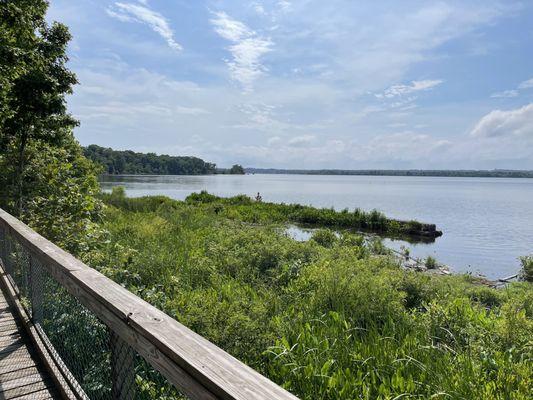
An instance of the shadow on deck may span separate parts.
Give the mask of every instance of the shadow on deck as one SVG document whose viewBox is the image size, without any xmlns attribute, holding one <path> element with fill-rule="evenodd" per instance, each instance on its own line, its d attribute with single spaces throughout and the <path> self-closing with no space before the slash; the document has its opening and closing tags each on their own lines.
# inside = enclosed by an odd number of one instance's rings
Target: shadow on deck
<svg viewBox="0 0 533 400">
<path fill-rule="evenodd" d="M 33 399 L 37 400 L 46 399 L 61 399 L 54 384 L 41 364 L 33 346 L 20 322 L 7 301 L 4 293 L 0 290 L 0 399 Z"/>
</svg>

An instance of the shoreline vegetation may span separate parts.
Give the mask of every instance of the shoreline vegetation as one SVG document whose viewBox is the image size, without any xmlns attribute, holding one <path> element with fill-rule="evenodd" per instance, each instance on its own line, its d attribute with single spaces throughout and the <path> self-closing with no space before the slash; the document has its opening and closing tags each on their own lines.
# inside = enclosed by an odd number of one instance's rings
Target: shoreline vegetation
<svg viewBox="0 0 533 400">
<path fill-rule="evenodd" d="M 297 204 L 274 203 L 257 201 L 245 195 L 224 198 L 209 194 L 206 190 L 199 193 L 193 193 L 187 197 L 186 202 L 216 207 L 219 212 L 224 212 L 224 205 L 233 206 L 233 210 L 239 213 L 242 220 L 247 222 L 256 223 L 267 220 L 271 222 L 284 223 L 293 223 L 332 228 L 339 228 L 359 230 L 397 237 L 406 236 L 412 239 L 433 239 L 442 236 L 442 231 L 437 230 L 435 225 L 416 221 L 405 221 L 387 218 L 384 214 L 376 210 L 368 212 L 358 209 L 351 211 L 347 208 L 341 211 L 337 211 L 332 208 L 318 208 Z"/>
<path fill-rule="evenodd" d="M 108 175 L 201 175 L 230 174 L 234 175 L 253 174 L 274 174 L 319 175 L 384 176 L 414 176 L 437 177 L 475 177 L 498 178 L 533 178 L 533 171 L 523 170 L 507 170 L 503 169 L 487 170 L 423 170 L 419 169 L 399 170 L 384 170 L 374 169 L 354 170 L 332 169 L 319 169 L 313 170 L 297 169 L 258 168 L 248 167 L 244 168 L 240 165 L 236 164 L 229 168 L 220 168 L 213 163 L 207 162 L 197 157 L 160 155 L 153 153 L 141 153 L 128 150 L 115 150 L 93 144 L 83 148 L 84 156 L 103 167 L 103 172 Z"/>
<path fill-rule="evenodd" d="M 398 170 L 381 170 L 375 169 L 353 170 L 329 169 L 312 170 L 300 169 L 253 168 L 245 168 L 246 173 L 253 174 L 285 174 L 308 175 L 351 175 L 355 176 L 359 175 L 364 176 L 411 176 L 434 177 L 473 177 L 496 178 L 533 178 L 533 171 L 527 170 L 506 170 L 502 169 L 488 170 L 424 170 L 420 169 Z"/>
<path fill-rule="evenodd" d="M 83 148 L 84 156 L 102 167 L 103 173 L 109 175 L 207 175 L 222 174 L 241 175 L 245 174 L 244 168 L 240 165 L 236 164 L 229 168 L 217 168 L 216 164 L 207 162 L 197 157 L 187 156 L 180 156 L 158 155 L 154 153 L 144 153 L 134 152 L 130 150 L 115 150 L 93 144 Z"/>
<path fill-rule="evenodd" d="M 131 198 L 119 187 L 100 196 L 106 207 L 103 225 L 109 236 L 104 247 L 89 259 L 90 264 L 208 339 L 303 399 L 349 400 L 354 398 L 387 399 L 402 397 L 527 399 L 532 389 L 530 360 L 533 356 L 530 335 L 533 325 L 533 291 L 529 282 L 513 282 L 500 289 L 488 287 L 476 277 L 464 274 L 440 274 L 437 260 L 425 259 L 426 274 L 405 266 L 401 254 L 392 254 L 379 239 L 344 231 L 338 233 L 328 226 L 329 219 L 317 217 L 311 238 L 302 242 L 290 238 L 282 229 L 294 208 L 253 201 L 245 196 L 222 198 L 206 193 L 195 193 L 183 201 L 157 196 Z M 343 217 L 324 211 L 324 216 Z"/>
</svg>

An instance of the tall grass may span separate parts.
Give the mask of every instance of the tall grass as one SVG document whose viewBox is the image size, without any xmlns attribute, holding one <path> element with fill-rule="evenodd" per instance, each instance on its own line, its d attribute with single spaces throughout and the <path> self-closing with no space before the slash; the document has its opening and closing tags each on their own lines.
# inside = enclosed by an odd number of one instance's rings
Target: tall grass
<svg viewBox="0 0 533 400">
<path fill-rule="evenodd" d="M 357 208 L 352 211 L 345 209 L 341 211 L 337 211 L 331 208 L 318 208 L 296 204 L 291 204 L 260 202 L 256 202 L 247 196 L 241 195 L 229 198 L 220 198 L 204 191 L 200 193 L 193 193 L 187 197 L 186 202 L 190 204 L 205 205 L 209 208 L 215 207 L 224 215 L 230 218 L 235 218 L 254 223 L 277 222 L 289 222 L 313 225 L 324 227 L 336 227 L 358 229 L 395 235 L 405 235 L 435 237 L 442 234 L 436 230 L 434 225 L 421 223 L 417 221 L 403 221 L 390 219 L 377 210 L 366 212 Z"/>
<path fill-rule="evenodd" d="M 286 208 L 267 206 L 240 198 L 224 200 L 202 194 L 204 200 L 179 202 L 160 197 L 129 199 L 117 193 L 107 196 L 106 227 L 109 233 L 108 243 L 88 258 L 91 264 L 188 326 L 304 399 L 390 399 L 409 398 L 496 399 L 529 399 L 532 388 L 533 291 L 531 282 L 520 282 L 500 291 L 476 285 L 470 276 L 434 276 L 404 271 L 382 246 L 356 235 L 346 234 L 338 237 L 328 230 L 319 231 L 312 240 L 302 243 L 287 238 L 274 223 L 285 219 Z"/>
</svg>

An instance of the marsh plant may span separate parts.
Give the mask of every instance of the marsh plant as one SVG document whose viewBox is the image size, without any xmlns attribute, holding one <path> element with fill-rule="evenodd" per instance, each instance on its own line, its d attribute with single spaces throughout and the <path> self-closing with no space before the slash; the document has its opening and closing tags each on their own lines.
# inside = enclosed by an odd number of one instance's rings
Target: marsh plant
<svg viewBox="0 0 533 400">
<path fill-rule="evenodd" d="M 520 258 L 521 266 L 522 266 L 520 274 L 520 278 L 525 281 L 529 282 L 533 282 L 533 255 L 528 255 L 530 256 L 525 256 Z"/>
<path fill-rule="evenodd" d="M 315 232 L 312 241 L 298 242 L 284 235 L 279 224 L 285 221 L 284 208 L 255 202 L 249 204 L 245 196 L 222 200 L 206 193 L 193 195 L 183 202 L 162 197 L 126 198 L 121 190 L 103 196 L 106 204 L 105 227 L 109 233 L 108 240 L 100 250 L 92 253 L 91 264 L 137 294 L 303 399 L 390 399 L 399 398 L 504 399 L 529 399 L 532 388 L 532 372 L 533 290 L 530 282 L 512 283 L 504 291 L 481 286 L 470 276 L 439 276 L 403 270 L 379 240 L 371 241 L 346 232 L 339 237 L 325 226 Z"/>
<path fill-rule="evenodd" d="M 425 267 L 428 269 L 436 269 L 438 268 L 438 264 L 436 259 L 433 257 L 432 256 L 428 256 L 425 260 Z"/>
</svg>

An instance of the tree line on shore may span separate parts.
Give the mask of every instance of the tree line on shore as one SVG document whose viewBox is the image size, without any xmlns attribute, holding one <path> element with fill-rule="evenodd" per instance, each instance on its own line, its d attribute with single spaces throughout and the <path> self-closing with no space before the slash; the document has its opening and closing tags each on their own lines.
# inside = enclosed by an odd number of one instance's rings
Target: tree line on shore
<svg viewBox="0 0 533 400">
<path fill-rule="evenodd" d="M 168 175 L 204 175 L 216 173 L 216 164 L 207 162 L 199 158 L 188 156 L 180 156 L 158 155 L 154 153 L 144 153 L 134 152 L 130 150 L 121 151 L 92 144 L 84 148 L 84 153 L 86 157 L 103 166 L 105 174 L 145 174 Z"/>
<path fill-rule="evenodd" d="M 185 156 L 158 155 L 154 153 L 142 153 L 129 150 L 115 150 L 93 144 L 83 148 L 84 155 L 89 159 L 103 167 L 103 173 L 112 175 L 133 174 L 158 175 L 199 175 L 222 174 L 245 174 L 244 170 L 242 166 L 236 164 L 229 168 L 217 168 L 216 164 L 205 161 L 197 157 Z"/>
<path fill-rule="evenodd" d="M 481 177 L 504 178 L 533 178 L 533 171 L 527 170 L 508 170 L 504 169 L 484 170 L 424 170 L 420 169 L 398 170 L 367 169 L 357 170 L 333 169 L 317 169 L 313 170 L 299 169 L 256 168 L 245 168 L 246 172 L 253 174 L 257 173 L 268 174 L 287 174 L 310 175 L 354 175 L 377 176 L 417 176 L 440 177 Z"/>
</svg>

